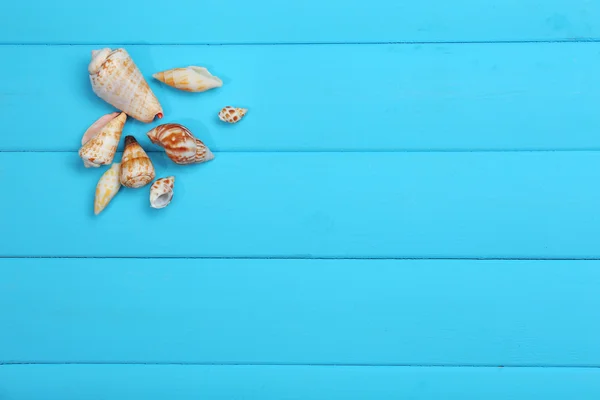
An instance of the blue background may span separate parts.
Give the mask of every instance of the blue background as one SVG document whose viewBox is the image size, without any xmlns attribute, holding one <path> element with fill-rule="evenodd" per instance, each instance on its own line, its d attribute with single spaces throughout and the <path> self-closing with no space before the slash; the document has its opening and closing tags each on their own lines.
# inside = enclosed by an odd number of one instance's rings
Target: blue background
<svg viewBox="0 0 600 400">
<path fill-rule="evenodd" d="M 100 2 L 37 0 L 4 4 L 0 32 L 0 185 L 0 400 L 163 399 L 600 399 L 600 112 L 600 3 L 586 0 L 472 0 L 442 1 L 354 0 L 154 1 Z M 92 49 L 123 47 L 130 53 L 164 108 L 164 118 L 145 125 L 129 117 L 122 135 L 134 135 L 152 158 L 158 177 L 176 176 L 174 201 L 158 211 L 149 207 L 149 187 L 121 190 L 101 215 L 93 215 L 94 188 L 107 167 L 86 169 L 78 155 L 82 134 L 93 121 L 114 109 L 92 93 L 87 70 Z M 214 161 L 178 167 L 145 134 L 165 121 L 184 124 L 215 153 Z M 203 93 L 180 92 L 151 78 L 154 72 L 190 65 L 204 66 L 224 81 L 223 87 Z M 226 104 L 250 109 L 242 121 L 231 126 L 218 120 L 217 113 Z"/>
</svg>

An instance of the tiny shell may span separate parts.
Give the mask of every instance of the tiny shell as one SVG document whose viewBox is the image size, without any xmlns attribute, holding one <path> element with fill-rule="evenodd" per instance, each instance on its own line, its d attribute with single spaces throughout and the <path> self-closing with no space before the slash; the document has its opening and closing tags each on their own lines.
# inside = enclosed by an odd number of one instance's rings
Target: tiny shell
<svg viewBox="0 0 600 400">
<path fill-rule="evenodd" d="M 123 128 L 127 118 L 125 113 L 112 113 L 103 116 L 91 125 L 85 133 L 82 139 L 82 146 L 79 151 L 79 155 L 82 159 L 86 168 L 93 167 L 98 167 L 112 163 L 115 154 L 120 140 Z"/>
<path fill-rule="evenodd" d="M 204 67 L 190 66 L 183 68 L 176 68 L 152 74 L 154 78 L 172 87 L 189 92 L 203 92 L 215 88 L 220 87 L 224 84 L 221 79 L 213 75 Z"/>
<path fill-rule="evenodd" d="M 93 92 L 99 97 L 116 108 L 124 112 L 131 117 L 142 122 L 148 123 L 153 121 L 155 117 L 162 118 L 163 112 L 161 105 L 144 78 L 141 72 L 125 49 L 121 48 L 114 50 L 105 48 L 98 50 L 93 50 L 91 60 L 88 66 L 89 77 Z"/>
<path fill-rule="evenodd" d="M 155 178 L 155 173 L 153 165 L 149 157 L 133 136 L 129 135 L 125 137 L 125 148 L 122 155 L 120 181 L 122 185 L 131 188 L 139 188 L 148 184 Z"/>
<path fill-rule="evenodd" d="M 219 113 L 219 119 L 224 122 L 235 123 L 239 122 L 245 115 L 249 109 L 243 108 L 236 108 L 229 106 L 225 106 Z"/>
<path fill-rule="evenodd" d="M 159 125 L 151 130 L 146 134 L 153 143 L 164 148 L 167 155 L 172 161 L 178 164 L 189 164 L 206 162 L 214 159 L 214 155 L 206 145 L 198 139 L 183 125 L 172 123 Z"/>
<path fill-rule="evenodd" d="M 113 163 L 109 169 L 103 174 L 97 184 L 95 192 L 94 209 L 95 216 L 101 213 L 121 188 L 120 180 L 120 163 Z"/>
<path fill-rule="evenodd" d="M 168 177 L 159 179 L 154 182 L 151 187 L 150 192 L 150 204 L 152 208 L 156 208 L 158 209 L 163 208 L 170 204 L 173 197 L 173 193 L 175 177 L 173 175 Z"/>
</svg>

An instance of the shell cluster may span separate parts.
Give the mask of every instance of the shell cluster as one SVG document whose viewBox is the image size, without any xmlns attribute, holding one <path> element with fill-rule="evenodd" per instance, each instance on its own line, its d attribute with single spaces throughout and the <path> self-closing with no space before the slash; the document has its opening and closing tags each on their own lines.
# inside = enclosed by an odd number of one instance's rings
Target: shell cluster
<svg viewBox="0 0 600 400">
<path fill-rule="evenodd" d="M 124 148 L 121 159 L 115 163 L 114 160 L 128 117 L 144 123 L 149 123 L 164 117 L 164 112 L 158 99 L 129 53 L 124 49 L 101 48 L 92 51 L 88 71 L 92 91 L 101 99 L 118 110 L 102 116 L 90 125 L 82 136 L 79 154 L 85 168 L 110 166 L 101 176 L 96 185 L 94 203 L 94 214 L 98 215 L 107 207 L 122 187 L 137 189 L 150 185 L 149 203 L 151 208 L 162 209 L 169 205 L 173 199 L 175 176 L 157 178 L 154 165 L 150 157 L 134 136 L 126 134 L 124 138 Z M 178 123 L 162 123 L 146 132 L 152 144 L 162 148 L 173 163 L 180 165 L 205 163 L 216 158 L 208 146 L 195 136 L 188 127 Z M 207 68 L 198 66 L 185 66 L 153 73 L 153 78 L 175 89 L 187 92 L 203 92 L 223 86 L 223 80 L 209 72 Z M 232 124 L 238 123 L 246 114 L 249 109 L 226 106 L 217 113 L 220 121 Z"/>
</svg>

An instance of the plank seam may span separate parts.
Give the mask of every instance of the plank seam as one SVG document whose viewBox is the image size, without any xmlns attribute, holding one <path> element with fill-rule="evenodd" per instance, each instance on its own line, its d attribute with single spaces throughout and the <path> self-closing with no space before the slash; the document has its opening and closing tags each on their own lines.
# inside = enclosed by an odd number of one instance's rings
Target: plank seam
<svg viewBox="0 0 600 400">
<path fill-rule="evenodd" d="M 45 255 L 43 256 L 0 256 L 0 260 L 43 259 L 107 259 L 140 260 L 164 259 L 175 260 L 323 260 L 327 261 L 344 260 L 396 261 L 600 261 L 600 257 L 339 257 L 331 256 L 333 257 L 289 256 L 49 256 Z"/>
<path fill-rule="evenodd" d="M 414 364 L 392 363 L 272 363 L 266 362 L 262 363 L 258 362 L 249 363 L 243 362 L 147 362 L 134 361 L 130 362 L 113 361 L 81 362 L 10 362 L 0 362 L 0 366 L 33 365 L 83 365 L 137 365 L 141 366 L 145 365 L 168 366 L 263 366 L 286 367 L 389 367 L 412 368 L 516 368 L 558 368 L 599 369 L 600 365 L 589 365 L 585 364 L 579 365 L 563 365 L 559 364 L 555 365 L 537 364 L 509 364 L 505 365 L 485 364 Z"/>
<path fill-rule="evenodd" d="M 137 42 L 89 42 L 69 43 L 55 42 L 57 43 L 37 42 L 0 42 L 0 46 L 111 46 L 215 46 L 290 46 L 335 45 L 458 45 L 481 44 L 533 44 L 548 43 L 552 44 L 573 43 L 596 43 L 600 42 L 600 38 L 567 38 L 553 40 L 539 39 L 517 40 L 446 41 L 379 41 L 357 42 L 347 41 L 343 42 L 339 41 L 307 42 L 193 42 L 185 43 L 163 42 L 149 42 L 145 43 Z"/>
<path fill-rule="evenodd" d="M 286 154 L 294 153 L 303 154 L 331 154 L 358 153 L 362 154 L 377 153 L 377 154 L 384 153 L 394 154 L 403 153 L 498 153 L 553 153 L 576 152 L 600 152 L 600 148 L 576 148 L 554 149 L 489 149 L 485 148 L 479 149 L 462 149 L 439 149 L 435 150 L 427 149 L 385 149 L 335 150 L 326 149 L 316 150 L 239 150 L 211 151 L 216 154 L 275 154 L 279 153 Z M 0 154 L 38 153 L 42 154 L 63 153 L 77 154 L 79 150 L 0 150 Z M 145 150 L 146 153 L 164 153 L 163 150 Z M 121 149 L 116 153 L 122 153 Z"/>
</svg>

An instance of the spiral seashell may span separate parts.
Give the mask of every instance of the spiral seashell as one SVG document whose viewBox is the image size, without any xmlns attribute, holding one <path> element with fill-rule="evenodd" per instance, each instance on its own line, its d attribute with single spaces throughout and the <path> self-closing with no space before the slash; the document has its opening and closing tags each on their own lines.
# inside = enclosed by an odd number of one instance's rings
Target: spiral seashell
<svg viewBox="0 0 600 400">
<path fill-rule="evenodd" d="M 150 192 L 150 204 L 152 208 L 156 208 L 158 209 L 166 207 L 171 202 L 173 195 L 174 184 L 175 178 L 173 175 L 168 177 L 159 179 L 154 182 L 151 187 Z"/>
<path fill-rule="evenodd" d="M 113 163 L 109 169 L 103 174 L 97 184 L 95 192 L 94 209 L 95 216 L 97 215 L 105 209 L 108 204 L 118 192 L 121 186 L 120 179 L 120 163 Z"/>
<path fill-rule="evenodd" d="M 189 164 L 206 162 L 214 159 L 214 155 L 206 145 L 201 141 L 193 136 L 193 134 L 183 125 L 172 123 L 160 125 L 152 129 L 147 134 L 151 142 L 164 148 L 167 155 L 172 161 L 178 164 Z"/>
<path fill-rule="evenodd" d="M 225 106 L 219 113 L 219 119 L 224 122 L 235 123 L 239 122 L 245 115 L 249 109 L 243 108 L 236 108 L 229 106 Z"/>
<path fill-rule="evenodd" d="M 122 185 L 131 188 L 139 188 L 151 182 L 155 177 L 155 171 L 152 162 L 146 153 L 133 136 L 129 135 L 125 137 L 125 148 L 122 155 L 120 181 Z"/>
<path fill-rule="evenodd" d="M 104 115 L 100 118 L 86 130 L 82 139 L 82 146 L 79 151 L 79 155 L 82 159 L 86 168 L 93 167 L 98 167 L 112 163 L 127 118 L 125 113 L 113 113 Z"/>
<path fill-rule="evenodd" d="M 189 92 L 203 92 L 215 88 L 220 87 L 224 84 L 221 79 L 213 75 L 204 67 L 190 66 L 183 68 L 176 68 L 152 74 L 154 78 L 172 87 Z"/>
<path fill-rule="evenodd" d="M 124 112 L 131 117 L 142 122 L 152 122 L 155 117 L 162 118 L 163 114 L 162 107 L 134 62 L 126 50 L 121 48 L 114 50 L 105 48 L 92 51 L 92 58 L 88 66 L 88 70 L 93 92 L 99 97 L 116 108 Z"/>
</svg>

